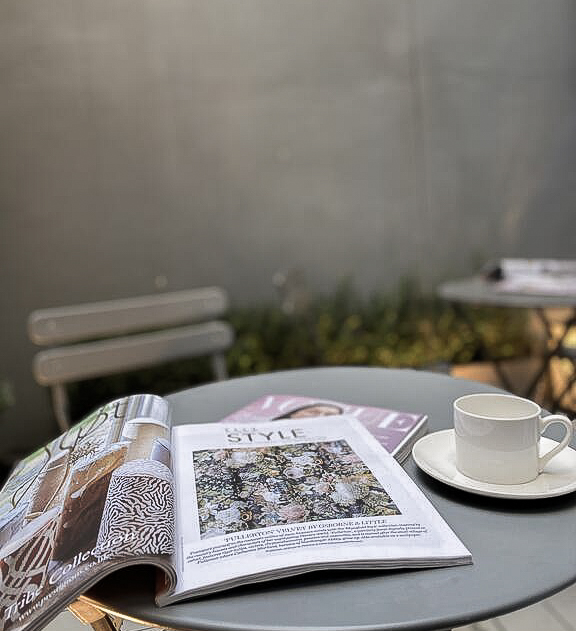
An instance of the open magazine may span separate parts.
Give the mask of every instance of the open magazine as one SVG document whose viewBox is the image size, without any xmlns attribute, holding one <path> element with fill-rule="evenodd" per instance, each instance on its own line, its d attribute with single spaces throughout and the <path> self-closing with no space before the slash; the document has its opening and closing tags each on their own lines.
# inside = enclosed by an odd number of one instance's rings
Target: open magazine
<svg viewBox="0 0 576 631">
<path fill-rule="evenodd" d="M 162 571 L 156 600 L 159 606 L 248 583 L 327 568 L 403 568 L 459 565 L 472 562 L 470 553 L 396 461 L 356 418 L 344 415 L 280 420 L 269 423 L 202 423 L 170 427 L 170 407 L 164 399 L 151 395 L 132 395 L 101 407 L 72 429 L 18 464 L 0 494 L 0 630 L 38 630 L 103 576 L 126 564 L 153 563 Z"/>
</svg>

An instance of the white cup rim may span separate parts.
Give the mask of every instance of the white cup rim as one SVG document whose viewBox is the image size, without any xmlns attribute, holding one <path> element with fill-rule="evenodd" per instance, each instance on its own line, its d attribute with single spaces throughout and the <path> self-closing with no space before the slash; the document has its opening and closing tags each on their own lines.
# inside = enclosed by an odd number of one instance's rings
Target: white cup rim
<svg viewBox="0 0 576 631">
<path fill-rule="evenodd" d="M 495 393 L 473 393 L 461 396 L 454 400 L 453 405 L 459 412 L 473 418 L 488 420 L 508 421 L 513 422 L 531 419 L 540 414 L 541 410 L 540 406 L 536 403 L 528 399 L 511 394 L 494 392 Z M 530 406 L 532 410 L 530 413 L 523 414 L 516 414 L 512 416 L 497 416 L 489 414 L 482 414 L 473 411 L 467 410 L 462 407 L 462 403 L 467 400 L 486 398 L 490 397 L 500 397 L 507 400 L 514 400 Z"/>
</svg>

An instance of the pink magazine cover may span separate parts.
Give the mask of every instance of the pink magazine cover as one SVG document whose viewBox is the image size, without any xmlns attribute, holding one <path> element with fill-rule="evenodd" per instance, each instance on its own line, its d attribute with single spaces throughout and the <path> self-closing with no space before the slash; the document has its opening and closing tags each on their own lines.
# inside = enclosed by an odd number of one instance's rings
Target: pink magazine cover
<svg viewBox="0 0 576 631">
<path fill-rule="evenodd" d="M 354 417 L 360 421 L 390 454 L 401 462 L 408 455 L 414 442 L 426 432 L 427 415 L 381 408 L 356 405 L 329 400 L 301 396 L 279 395 L 267 395 L 238 410 L 221 420 L 221 422 L 255 423 L 288 418 L 297 418 L 345 414 Z"/>
</svg>

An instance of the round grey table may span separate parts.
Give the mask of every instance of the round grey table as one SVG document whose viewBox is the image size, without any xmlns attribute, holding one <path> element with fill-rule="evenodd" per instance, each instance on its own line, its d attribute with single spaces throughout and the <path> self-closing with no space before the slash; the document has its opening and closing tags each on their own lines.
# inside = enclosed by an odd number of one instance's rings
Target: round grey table
<svg viewBox="0 0 576 631">
<path fill-rule="evenodd" d="M 576 582 L 576 493 L 545 500 L 504 500 L 478 496 L 448 487 L 419 471 L 410 457 L 403 466 L 473 554 L 474 565 L 448 568 L 393 571 L 330 571 L 311 573 L 267 583 L 260 583 L 161 608 L 154 605 L 154 570 L 135 566 L 105 578 L 86 595 L 90 601 L 110 612 L 152 624 L 180 629 L 231 631 L 379 631 L 447 629 L 500 615 L 536 602 Z M 451 403 L 462 394 L 498 390 L 490 386 L 433 373 L 408 370 L 345 367 L 297 370 L 236 379 L 193 388 L 170 396 L 176 424 L 216 421 L 264 394 L 299 394 L 429 414 L 429 432 L 451 427 Z"/>
<path fill-rule="evenodd" d="M 479 276 L 444 282 L 436 290 L 439 296 L 456 305 L 482 306 L 531 309 L 539 319 L 546 337 L 546 343 L 540 358 L 540 364 L 525 389 L 520 395 L 529 398 L 534 394 L 541 379 L 549 372 L 551 361 L 554 357 L 566 356 L 563 352 L 563 344 L 569 330 L 576 325 L 576 295 L 572 294 L 560 295 L 556 294 L 509 292 L 498 290 L 498 281 L 492 281 Z M 561 322 L 561 333 L 555 337 L 550 319 L 547 315 L 547 309 L 562 309 L 568 307 L 569 313 Z M 551 409 L 556 409 L 564 396 L 576 380 L 576 371 L 560 393 L 552 396 L 546 402 Z M 460 310 L 460 314 L 467 323 L 488 357 L 490 357 L 484 341 L 465 311 Z M 505 388 L 511 387 L 506 375 L 502 370 L 498 361 L 492 357 L 492 362 Z"/>
</svg>

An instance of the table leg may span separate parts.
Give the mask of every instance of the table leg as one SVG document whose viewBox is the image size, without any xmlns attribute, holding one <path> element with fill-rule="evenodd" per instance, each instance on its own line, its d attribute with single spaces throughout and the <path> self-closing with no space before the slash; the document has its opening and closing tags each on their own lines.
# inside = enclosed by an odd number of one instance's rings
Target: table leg
<svg viewBox="0 0 576 631">
<path fill-rule="evenodd" d="M 554 337 L 552 326 L 544 308 L 536 308 L 535 311 L 542 326 L 546 337 L 546 349 L 540 359 L 539 367 L 532 377 L 527 387 L 519 395 L 531 399 L 535 394 L 537 387 L 545 376 L 551 377 L 550 367 L 553 357 L 561 356 L 559 352 L 568 333 L 572 327 L 576 326 L 576 307 L 572 310 L 571 314 L 561 323 L 562 329 L 559 337 Z M 492 365 L 502 386 L 511 393 L 517 391 L 501 366 L 501 361 L 492 356 L 482 336 L 477 329 L 474 321 L 467 309 L 455 301 L 452 305 L 459 317 L 466 325 L 478 347 Z M 554 396 L 553 384 L 549 381 L 542 404 L 550 407 L 550 411 L 557 409 L 562 398 L 576 380 L 576 370 L 574 375 L 571 379 L 568 386 L 564 388 L 560 396 Z"/>
<path fill-rule="evenodd" d="M 542 356 L 540 368 L 535 374 L 527 388 L 524 396 L 528 398 L 533 394 L 539 382 L 546 374 L 550 375 L 550 368 L 552 359 L 558 355 L 564 341 L 570 329 L 576 325 L 576 308 L 572 311 L 571 315 L 562 322 L 562 331 L 559 337 L 554 339 L 551 324 L 543 308 L 539 308 L 535 310 L 544 329 L 546 336 L 547 351 Z M 553 410 L 559 405 L 560 398 L 555 398 L 553 392 L 553 387 L 550 385 L 550 402 Z"/>
<path fill-rule="evenodd" d="M 556 396 L 554 401 L 556 410 L 562 410 L 562 400 L 570 391 L 576 383 L 576 358 L 568 357 L 562 356 L 572 363 L 572 374 L 568 378 L 559 394 Z M 568 411 L 573 412 L 573 410 L 565 410 Z"/>
<path fill-rule="evenodd" d="M 111 616 L 90 604 L 82 601 L 76 601 L 68 606 L 69 611 L 84 624 L 91 626 L 94 631 L 119 631 L 120 626 Z"/>
</svg>

